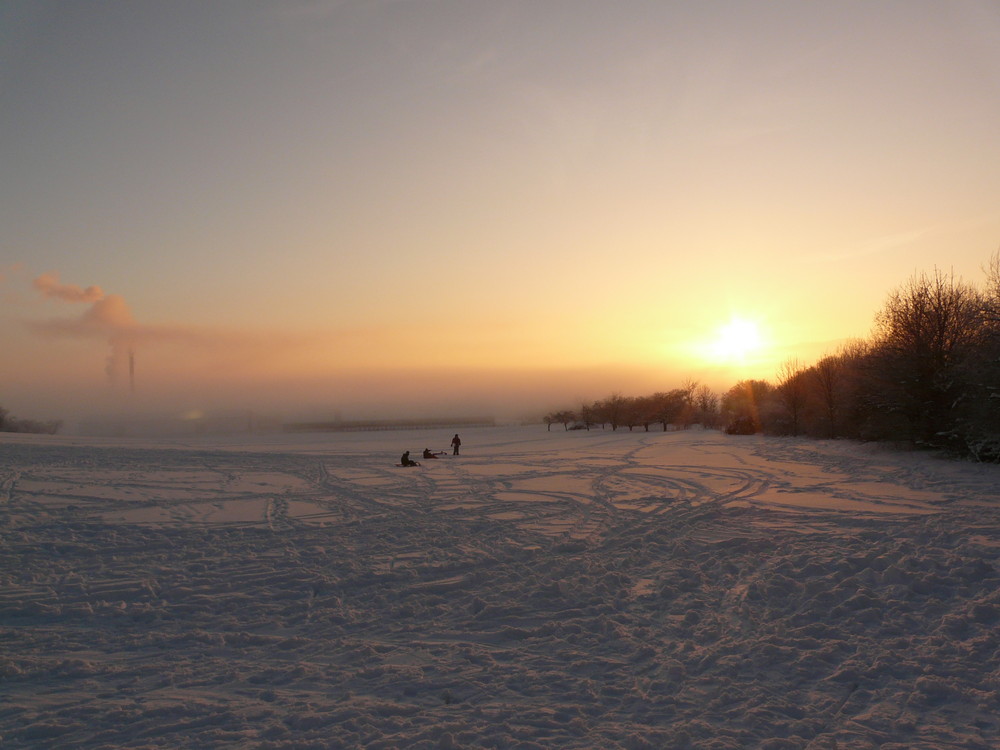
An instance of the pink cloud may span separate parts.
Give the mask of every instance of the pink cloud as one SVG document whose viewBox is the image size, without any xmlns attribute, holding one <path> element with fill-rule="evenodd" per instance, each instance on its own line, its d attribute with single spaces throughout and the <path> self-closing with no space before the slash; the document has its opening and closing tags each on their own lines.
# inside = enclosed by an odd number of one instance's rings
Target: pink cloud
<svg viewBox="0 0 1000 750">
<path fill-rule="evenodd" d="M 48 272 L 37 277 L 33 282 L 34 286 L 43 296 L 73 303 L 91 303 L 99 301 L 105 297 L 104 293 L 98 286 L 90 286 L 84 289 L 76 285 L 68 285 L 60 283 L 58 273 L 54 272 Z"/>
</svg>

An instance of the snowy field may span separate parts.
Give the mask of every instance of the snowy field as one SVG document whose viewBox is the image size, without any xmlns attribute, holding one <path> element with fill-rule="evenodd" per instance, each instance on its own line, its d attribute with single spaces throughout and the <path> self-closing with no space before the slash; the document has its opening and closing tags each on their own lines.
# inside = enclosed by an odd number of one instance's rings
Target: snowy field
<svg viewBox="0 0 1000 750">
<path fill-rule="evenodd" d="M 849 443 L 729 436 L 714 432 L 643 433 L 507 427 L 462 430 L 463 455 L 396 468 L 402 450 L 444 449 L 454 430 L 123 442 L 55 436 L 0 435 L 0 745 L 4 748 L 634 748 L 887 749 L 1000 747 L 1000 469 Z"/>
</svg>

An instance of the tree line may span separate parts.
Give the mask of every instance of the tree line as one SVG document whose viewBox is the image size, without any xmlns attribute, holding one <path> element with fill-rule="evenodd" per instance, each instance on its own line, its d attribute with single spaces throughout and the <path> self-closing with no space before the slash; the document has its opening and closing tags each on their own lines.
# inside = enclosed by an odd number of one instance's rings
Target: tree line
<svg viewBox="0 0 1000 750">
<path fill-rule="evenodd" d="M 931 273 L 918 273 L 889 294 L 882 308 L 876 313 L 870 338 L 853 341 L 808 367 L 789 359 L 772 380 L 741 380 L 717 399 L 708 388 L 691 383 L 674 390 L 641 397 L 612 396 L 572 411 L 550 412 L 544 422 L 587 429 L 593 426 L 682 428 L 697 423 L 736 434 L 757 433 L 901 442 L 993 462 L 1000 462 L 1000 256 L 998 252 L 986 263 L 984 285 L 976 286 L 936 269 Z"/>
<path fill-rule="evenodd" d="M 17 418 L 11 415 L 7 409 L 0 407 L 0 432 L 25 433 L 34 433 L 55 434 L 61 427 L 61 421 L 42 421 Z"/>
<path fill-rule="evenodd" d="M 553 424 L 562 424 L 565 429 L 589 429 L 599 426 L 603 429 L 610 426 L 613 431 L 626 426 L 630 431 L 639 426 L 648 432 L 651 426 L 657 426 L 664 430 L 689 427 L 694 423 L 716 428 L 720 423 L 719 397 L 709 388 L 694 381 L 689 381 L 681 387 L 645 396 L 631 397 L 615 393 L 604 399 L 588 404 L 584 403 L 576 410 L 564 410 L 551 412 L 542 418 L 550 431 Z"/>
</svg>

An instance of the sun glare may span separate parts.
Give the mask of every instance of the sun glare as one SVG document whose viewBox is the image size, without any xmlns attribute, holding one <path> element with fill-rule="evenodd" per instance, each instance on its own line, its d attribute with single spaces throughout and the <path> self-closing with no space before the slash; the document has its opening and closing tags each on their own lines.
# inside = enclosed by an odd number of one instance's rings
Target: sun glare
<svg viewBox="0 0 1000 750">
<path fill-rule="evenodd" d="M 762 339 L 759 327 L 756 323 L 742 318 L 735 318 L 720 328 L 711 348 L 714 358 L 721 361 L 743 361 L 749 356 L 759 351 L 762 345 Z"/>
</svg>

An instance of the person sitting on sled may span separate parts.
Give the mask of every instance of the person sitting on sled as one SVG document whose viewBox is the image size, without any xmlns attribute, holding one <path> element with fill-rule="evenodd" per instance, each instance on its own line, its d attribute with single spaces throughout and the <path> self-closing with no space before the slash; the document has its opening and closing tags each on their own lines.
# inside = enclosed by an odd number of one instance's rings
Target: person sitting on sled
<svg viewBox="0 0 1000 750">
<path fill-rule="evenodd" d="M 409 451 L 405 451 L 402 455 L 401 460 L 401 466 L 406 467 L 419 466 L 419 463 L 412 461 L 409 457 Z"/>
<path fill-rule="evenodd" d="M 437 459 L 441 455 L 445 455 L 446 451 L 432 452 L 429 448 L 425 448 L 422 455 L 424 459 Z"/>
</svg>

